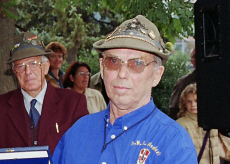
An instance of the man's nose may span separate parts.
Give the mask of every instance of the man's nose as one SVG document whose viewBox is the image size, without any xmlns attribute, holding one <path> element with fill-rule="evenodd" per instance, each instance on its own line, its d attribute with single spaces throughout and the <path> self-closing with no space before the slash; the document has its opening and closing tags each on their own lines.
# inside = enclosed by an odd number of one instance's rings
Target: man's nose
<svg viewBox="0 0 230 164">
<path fill-rule="evenodd" d="M 28 74 L 31 72 L 31 69 L 29 65 L 27 63 L 25 66 L 25 73 Z"/>
<path fill-rule="evenodd" d="M 128 67 L 127 62 L 122 62 L 122 63 L 118 71 L 118 76 L 123 79 L 128 77 L 129 72 L 129 68 Z"/>
</svg>

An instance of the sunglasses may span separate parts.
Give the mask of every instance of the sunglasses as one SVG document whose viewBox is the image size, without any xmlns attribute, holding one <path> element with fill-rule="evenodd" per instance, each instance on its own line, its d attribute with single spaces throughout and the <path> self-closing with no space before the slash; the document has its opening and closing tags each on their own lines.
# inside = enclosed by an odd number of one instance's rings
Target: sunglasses
<svg viewBox="0 0 230 164">
<path fill-rule="evenodd" d="M 126 63 L 128 67 L 130 72 L 135 73 L 140 73 L 144 71 L 145 67 L 152 63 L 158 63 L 155 60 L 150 62 L 146 64 L 143 60 L 138 58 L 130 59 L 127 61 L 122 61 L 120 58 L 116 57 L 105 57 L 104 59 L 103 57 L 102 63 L 107 70 L 113 71 L 117 70 L 121 67 L 123 63 Z"/>
</svg>

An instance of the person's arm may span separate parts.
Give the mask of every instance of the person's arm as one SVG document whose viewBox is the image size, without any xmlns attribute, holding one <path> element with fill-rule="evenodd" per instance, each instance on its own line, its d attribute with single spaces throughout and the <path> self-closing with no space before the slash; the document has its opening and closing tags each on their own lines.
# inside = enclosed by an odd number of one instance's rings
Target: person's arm
<svg viewBox="0 0 230 164">
<path fill-rule="evenodd" d="M 219 135 L 218 140 L 219 142 L 218 147 L 219 145 L 220 154 L 219 154 L 222 159 L 230 161 L 230 138 L 221 134 L 222 133 L 217 134 Z"/>
<path fill-rule="evenodd" d="M 170 156 L 170 158 L 164 160 L 161 164 L 195 164 L 199 163 L 197 161 L 197 154 L 195 148 L 185 148 L 181 149 L 181 150 L 174 153 Z"/>
<path fill-rule="evenodd" d="M 64 143 L 64 139 L 65 135 L 63 135 L 63 136 L 56 147 L 54 152 L 52 156 L 52 160 L 53 164 L 64 164 L 64 155 L 63 151 L 64 145 L 63 147 Z"/>
<path fill-rule="evenodd" d="M 187 120 L 184 116 L 180 118 L 176 121 L 183 126 L 181 133 L 176 134 L 178 135 L 173 135 L 171 139 L 171 146 L 167 148 L 171 149 L 170 154 L 167 158 L 162 164 L 168 164 L 166 163 L 175 164 L 196 164 L 198 163 L 197 158 L 197 154 L 195 146 L 190 135 L 188 131 L 186 130 L 190 121 L 191 120 Z"/>
</svg>

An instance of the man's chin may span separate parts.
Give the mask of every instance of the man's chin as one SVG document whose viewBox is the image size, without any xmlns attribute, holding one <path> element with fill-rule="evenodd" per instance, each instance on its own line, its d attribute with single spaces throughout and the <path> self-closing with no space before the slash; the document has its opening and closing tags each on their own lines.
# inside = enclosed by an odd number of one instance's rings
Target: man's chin
<svg viewBox="0 0 230 164">
<path fill-rule="evenodd" d="M 34 83 L 30 81 L 31 82 L 27 82 L 26 85 L 21 85 L 21 88 L 26 91 L 32 91 L 41 90 L 41 85 L 35 84 Z"/>
</svg>

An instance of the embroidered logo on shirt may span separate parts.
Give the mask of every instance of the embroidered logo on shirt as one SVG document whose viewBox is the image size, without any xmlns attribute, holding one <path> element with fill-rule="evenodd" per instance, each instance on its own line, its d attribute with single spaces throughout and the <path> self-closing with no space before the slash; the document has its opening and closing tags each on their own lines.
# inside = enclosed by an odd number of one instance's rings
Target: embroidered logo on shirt
<svg viewBox="0 0 230 164">
<path fill-rule="evenodd" d="M 148 157 L 150 153 L 149 149 L 145 149 L 145 148 L 141 150 L 139 154 L 139 158 L 138 159 L 137 164 L 145 164 L 145 162 Z"/>
<path fill-rule="evenodd" d="M 150 151 L 152 149 L 156 154 L 157 156 L 161 155 L 161 153 L 158 149 L 158 146 L 155 146 L 151 143 L 153 142 L 146 143 L 144 140 L 143 142 L 139 140 L 135 141 L 137 142 L 132 141 L 131 146 L 145 146 L 149 148 L 150 148 Z"/>
</svg>

